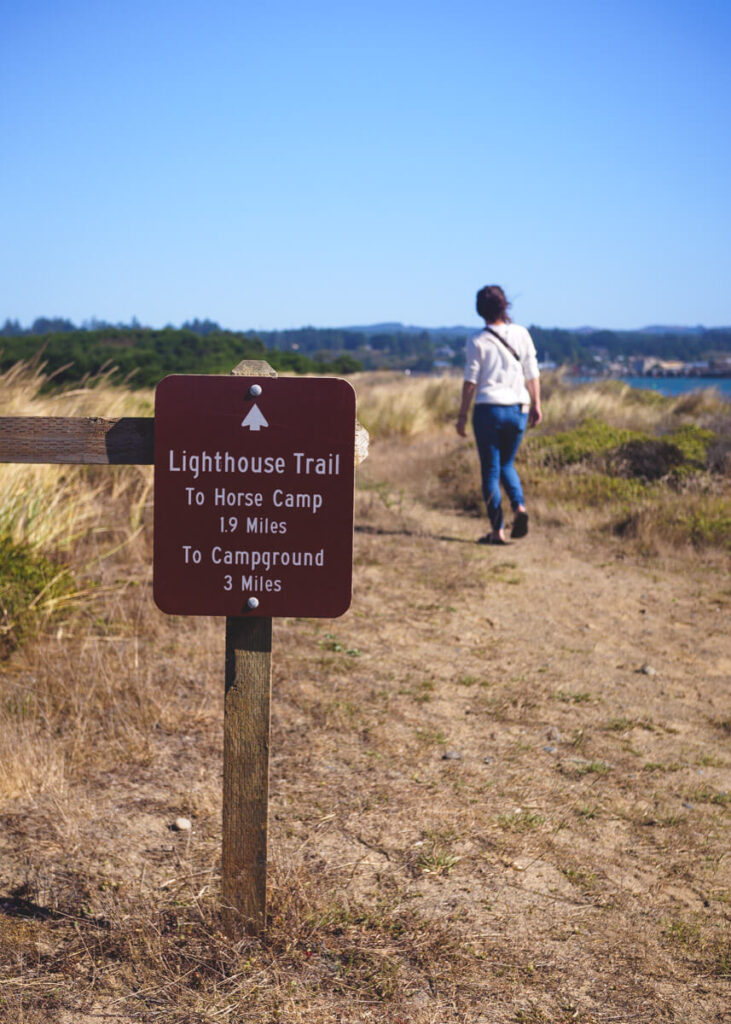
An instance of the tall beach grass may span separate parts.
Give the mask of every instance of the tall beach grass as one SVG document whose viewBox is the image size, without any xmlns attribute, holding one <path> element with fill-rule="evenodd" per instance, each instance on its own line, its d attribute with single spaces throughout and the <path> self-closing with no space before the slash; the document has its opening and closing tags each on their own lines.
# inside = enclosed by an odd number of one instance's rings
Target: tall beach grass
<svg viewBox="0 0 731 1024">
<path fill-rule="evenodd" d="M 25 544 L 48 553 L 62 551 L 86 532 L 102 525 L 108 511 L 107 498 L 111 492 L 117 498 L 126 490 L 134 491 L 138 505 L 141 495 L 150 492 L 149 469 L 139 467 L 106 467 L 102 473 L 92 467 L 0 463 L 0 538 L 7 537 L 17 544 Z M 52 417 L 76 417 L 99 416 L 110 418 L 125 416 L 151 416 L 153 412 L 152 392 L 131 390 L 111 383 L 108 375 L 90 379 L 85 386 L 63 391 L 45 391 L 49 379 L 39 363 L 18 363 L 0 375 L 0 403 L 5 416 Z"/>
<path fill-rule="evenodd" d="M 442 429 L 456 416 L 459 404 L 459 383 L 455 377 L 447 375 L 439 378 L 413 376 L 396 373 L 373 373 L 358 375 L 352 379 L 358 396 L 358 418 L 372 438 L 397 438 L 408 439 L 424 433 Z"/>
<path fill-rule="evenodd" d="M 129 542 L 138 533 L 144 508 L 151 502 L 152 467 L 127 466 L 107 467 L 1 463 L 0 468 L 0 653 L 10 651 L 26 633 L 63 607 L 80 600 L 88 589 L 84 577 L 84 563 Z M 49 380 L 41 363 L 18 363 L 0 376 L 0 398 L 4 415 L 31 417 L 64 417 L 150 415 L 153 409 L 151 392 L 134 392 L 111 383 L 107 374 L 88 380 L 83 387 L 62 391 L 48 391 Z M 73 576 L 66 564 L 75 552 Z"/>
<path fill-rule="evenodd" d="M 715 388 L 707 388 L 670 398 L 653 391 L 636 389 L 617 379 L 578 384 L 569 383 L 562 372 L 545 373 L 541 379 L 544 419 L 541 432 L 550 432 L 571 428 L 590 420 L 597 420 L 618 429 L 664 433 L 685 424 L 731 429 L 731 406 Z M 400 437 L 407 438 L 451 426 L 459 407 L 462 382 L 459 373 L 446 374 L 438 378 L 391 373 L 358 374 L 351 378 L 358 394 L 359 418 L 373 438 Z"/>
</svg>

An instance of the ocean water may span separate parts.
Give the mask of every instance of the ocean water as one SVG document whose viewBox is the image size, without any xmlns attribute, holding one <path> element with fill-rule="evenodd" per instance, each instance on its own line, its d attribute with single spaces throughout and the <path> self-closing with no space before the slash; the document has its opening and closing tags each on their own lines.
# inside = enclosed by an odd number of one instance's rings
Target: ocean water
<svg viewBox="0 0 731 1024">
<path fill-rule="evenodd" d="M 620 378 L 634 388 L 657 391 L 664 395 L 673 397 L 711 387 L 716 389 L 725 400 L 731 402 L 731 378 L 679 377 L 656 378 L 627 376 Z M 577 382 L 590 380 L 591 378 L 577 378 Z"/>
</svg>

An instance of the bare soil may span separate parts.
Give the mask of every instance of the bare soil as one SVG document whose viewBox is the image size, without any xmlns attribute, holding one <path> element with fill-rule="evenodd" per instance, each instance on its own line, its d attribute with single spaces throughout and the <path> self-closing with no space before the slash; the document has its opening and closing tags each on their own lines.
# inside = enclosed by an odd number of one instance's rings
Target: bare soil
<svg viewBox="0 0 731 1024">
<path fill-rule="evenodd" d="M 270 926 L 267 938 L 230 944 L 220 928 L 220 827 L 224 626 L 222 620 L 163 617 L 151 601 L 148 532 L 125 569 L 131 582 L 86 631 L 56 629 L 16 653 L 2 668 L 4 700 L 39 687 L 68 694 L 58 719 L 17 725 L 30 779 L 0 805 L 0 1019 L 15 1022 L 357 1022 L 438 1023 L 729 1021 L 729 710 L 731 590 L 723 561 L 687 555 L 645 560 L 555 509 L 532 515 L 529 536 L 500 549 L 475 544 L 486 522 L 427 500 L 424 483 L 436 450 L 431 440 L 376 445 L 359 473 L 356 516 L 354 601 L 341 620 L 280 620 L 275 623 L 270 812 Z M 191 834 L 170 830 L 179 814 L 192 818 Z M 420 486 L 410 486 L 405 464 L 420 467 Z M 119 564 L 99 568 L 100 580 L 120 574 Z"/>
</svg>

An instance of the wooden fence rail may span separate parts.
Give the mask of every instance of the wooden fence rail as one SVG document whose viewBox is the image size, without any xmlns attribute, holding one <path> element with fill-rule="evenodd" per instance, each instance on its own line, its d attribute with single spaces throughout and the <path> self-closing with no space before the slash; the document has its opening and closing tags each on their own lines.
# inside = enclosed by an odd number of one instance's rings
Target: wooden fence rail
<svg viewBox="0 0 731 1024">
<path fill-rule="evenodd" d="M 0 462 L 9 463 L 62 464 L 152 464 L 154 460 L 154 418 L 128 417 L 109 419 L 94 417 L 0 417 Z"/>
</svg>

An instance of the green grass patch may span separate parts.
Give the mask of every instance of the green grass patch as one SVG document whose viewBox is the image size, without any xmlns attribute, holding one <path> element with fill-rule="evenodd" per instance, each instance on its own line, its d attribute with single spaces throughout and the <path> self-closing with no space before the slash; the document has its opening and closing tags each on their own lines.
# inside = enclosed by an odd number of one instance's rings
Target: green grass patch
<svg viewBox="0 0 731 1024">
<path fill-rule="evenodd" d="M 360 649 L 347 647 L 333 634 L 329 633 L 325 633 L 324 638 L 319 641 L 319 645 L 326 650 L 339 653 L 344 653 L 351 657 L 359 657 L 361 653 Z"/>
<path fill-rule="evenodd" d="M 429 728 L 418 728 L 415 732 L 417 739 L 423 744 L 427 746 L 437 745 L 442 746 L 447 743 L 447 739 L 446 735 L 442 730 Z"/>
<path fill-rule="evenodd" d="M 579 867 L 578 868 L 567 866 L 560 869 L 569 882 L 585 891 L 593 889 L 598 881 L 598 877 L 595 872 Z"/>
<path fill-rule="evenodd" d="M 690 802 L 695 803 L 703 803 L 726 808 L 731 806 L 731 794 L 727 791 L 717 791 L 705 785 L 700 787 L 689 790 L 684 794 L 684 798 Z"/>
<path fill-rule="evenodd" d="M 517 810 L 514 812 L 498 816 L 498 823 L 503 829 L 513 832 L 525 832 L 534 830 L 544 824 L 545 820 L 540 814 L 526 810 Z"/>
<path fill-rule="evenodd" d="M 697 507 L 690 513 L 686 515 L 678 515 L 677 521 L 684 529 L 693 544 L 700 547 L 711 546 L 724 547 L 731 550 L 731 512 L 728 501 L 718 499 L 707 501 L 703 507 Z"/>
<path fill-rule="evenodd" d="M 42 618 L 55 610 L 75 592 L 75 586 L 69 569 L 25 545 L 17 544 L 6 537 L 0 540 L 0 656 L 6 656 L 36 630 Z"/>
<path fill-rule="evenodd" d="M 425 679 L 415 684 L 411 689 L 402 692 L 409 693 L 417 703 L 423 704 L 429 702 L 435 689 L 435 683 L 433 679 Z"/>
<path fill-rule="evenodd" d="M 649 485 L 639 479 L 612 476 L 582 467 L 582 472 L 567 471 L 558 475 L 552 472 L 546 479 L 531 477 L 530 483 L 533 489 L 542 495 L 558 499 L 562 505 L 568 504 L 581 508 L 604 508 L 608 506 L 616 506 L 626 514 L 640 502 L 652 496 L 660 490 L 654 485 Z"/>
<path fill-rule="evenodd" d="M 622 716 L 610 720 L 604 727 L 607 731 L 620 732 L 626 732 L 634 729 L 637 724 L 636 720 L 628 717 Z"/>
<path fill-rule="evenodd" d="M 417 859 L 416 866 L 420 873 L 435 875 L 448 875 L 461 859 L 435 841 L 430 843 L 421 853 Z"/>
<path fill-rule="evenodd" d="M 554 699 L 566 703 L 570 703 L 577 704 L 590 702 L 595 699 L 594 695 L 589 692 L 583 691 L 578 692 L 559 690 L 554 695 Z"/>
<path fill-rule="evenodd" d="M 576 815 L 583 820 L 592 820 L 597 818 L 599 811 L 597 806 L 592 804 L 588 804 L 576 809 Z"/>
<path fill-rule="evenodd" d="M 670 762 L 666 764 L 661 762 L 648 762 L 643 765 L 643 770 L 648 773 L 661 772 L 676 772 L 682 770 L 685 766 L 678 762 Z"/>
<path fill-rule="evenodd" d="M 626 732 L 638 728 L 652 732 L 657 728 L 650 721 L 620 716 L 609 720 L 603 728 L 607 731 L 616 732 Z"/>
<path fill-rule="evenodd" d="M 708 922 L 701 914 L 689 917 L 666 920 L 663 931 L 666 941 L 684 958 L 699 964 L 707 974 L 717 977 L 731 978 L 731 942 L 727 932 L 721 932 L 715 923 Z"/>
<path fill-rule="evenodd" d="M 605 761 L 600 760 L 588 761 L 579 761 L 575 760 L 570 763 L 571 769 L 579 776 L 590 774 L 595 774 L 601 776 L 608 774 L 612 769 L 612 765 Z"/>
</svg>

